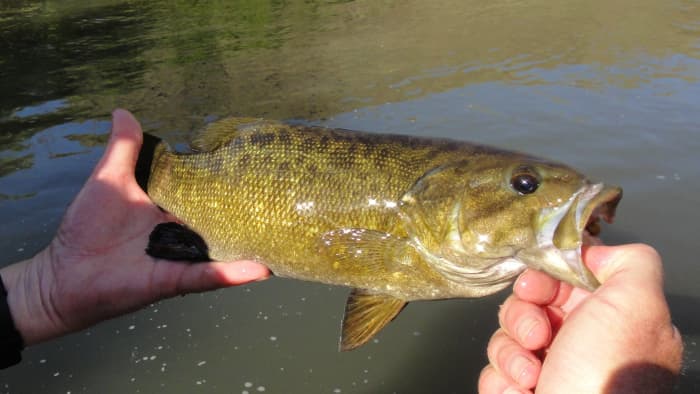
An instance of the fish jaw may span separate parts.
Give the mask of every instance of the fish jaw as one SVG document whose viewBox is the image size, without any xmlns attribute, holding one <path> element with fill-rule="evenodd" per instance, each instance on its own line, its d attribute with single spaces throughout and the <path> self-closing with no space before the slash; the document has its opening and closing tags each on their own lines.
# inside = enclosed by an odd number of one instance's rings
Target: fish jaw
<svg viewBox="0 0 700 394">
<path fill-rule="evenodd" d="M 600 230 L 598 223 L 600 219 L 612 224 L 616 208 L 622 196 L 622 190 L 618 187 L 599 184 L 585 184 L 565 203 L 557 207 L 543 210 L 539 217 L 536 247 L 525 249 L 519 252 L 517 257 L 529 266 L 547 273 L 561 280 L 590 291 L 595 290 L 600 284 L 593 274 L 585 265 L 582 258 L 582 246 L 597 243 Z"/>
</svg>

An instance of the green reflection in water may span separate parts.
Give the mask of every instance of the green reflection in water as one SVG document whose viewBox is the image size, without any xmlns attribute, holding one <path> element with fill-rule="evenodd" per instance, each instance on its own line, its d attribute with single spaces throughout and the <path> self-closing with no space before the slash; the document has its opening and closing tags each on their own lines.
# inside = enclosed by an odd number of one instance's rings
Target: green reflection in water
<svg viewBox="0 0 700 394">
<path fill-rule="evenodd" d="M 20 157 L 13 157 L 9 158 L 5 157 L 0 157 L 0 177 L 5 176 L 13 172 L 33 167 L 34 163 L 34 154 L 27 154 Z"/>
<path fill-rule="evenodd" d="M 109 134 L 70 134 L 63 137 L 70 141 L 75 141 L 79 143 L 82 147 L 92 148 L 101 146 L 105 145 L 109 137 Z"/>
</svg>

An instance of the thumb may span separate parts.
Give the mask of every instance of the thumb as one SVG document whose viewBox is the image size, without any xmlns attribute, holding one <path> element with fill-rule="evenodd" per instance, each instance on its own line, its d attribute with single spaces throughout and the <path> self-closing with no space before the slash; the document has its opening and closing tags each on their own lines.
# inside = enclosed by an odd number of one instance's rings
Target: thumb
<svg viewBox="0 0 700 394">
<path fill-rule="evenodd" d="M 141 126 L 131 113 L 122 109 L 116 109 L 112 115 L 112 126 L 111 135 L 104 154 L 94 171 L 93 176 L 98 177 L 105 175 L 112 176 L 133 176 L 134 170 L 143 138 Z"/>
<path fill-rule="evenodd" d="M 609 286 L 635 287 L 639 289 L 653 289 L 662 292 L 663 284 L 663 274 L 662 261 L 657 251 L 650 246 L 643 244 L 630 244 L 615 246 L 591 246 L 586 252 L 584 258 L 586 264 L 600 282 Z"/>
<path fill-rule="evenodd" d="M 271 275 L 267 267 L 259 263 L 252 261 L 214 262 L 191 264 L 161 260 L 155 267 L 156 271 L 153 276 L 154 287 L 160 292 L 159 298 L 168 297 L 190 293 L 208 291 L 220 288 L 233 286 L 266 279 Z"/>
</svg>

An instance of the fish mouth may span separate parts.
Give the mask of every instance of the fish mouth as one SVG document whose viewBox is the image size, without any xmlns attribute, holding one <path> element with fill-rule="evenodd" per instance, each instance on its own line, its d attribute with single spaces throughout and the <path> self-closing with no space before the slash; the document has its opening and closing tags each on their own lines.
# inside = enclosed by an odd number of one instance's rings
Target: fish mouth
<svg viewBox="0 0 700 394">
<path fill-rule="evenodd" d="M 585 219 L 585 225 L 582 234 L 582 246 L 596 245 L 601 243 L 599 236 L 601 232 L 601 227 L 600 223 L 601 219 L 610 224 L 613 223 L 617 206 L 622 198 L 622 190 L 618 187 L 607 187 L 602 190 L 585 208 L 580 218 L 580 223 L 584 223 Z"/>
<path fill-rule="evenodd" d="M 613 222 L 617 206 L 622 197 L 622 188 L 597 183 L 596 184 L 587 184 L 577 191 L 566 203 L 559 207 L 543 213 L 541 217 L 542 225 L 538 234 L 538 241 L 539 253 L 528 253 L 528 264 L 572 285 L 593 291 L 601 284 L 582 261 L 582 247 L 600 244 L 601 220 L 609 223 Z M 540 260 L 534 263 L 535 258 Z"/>
</svg>

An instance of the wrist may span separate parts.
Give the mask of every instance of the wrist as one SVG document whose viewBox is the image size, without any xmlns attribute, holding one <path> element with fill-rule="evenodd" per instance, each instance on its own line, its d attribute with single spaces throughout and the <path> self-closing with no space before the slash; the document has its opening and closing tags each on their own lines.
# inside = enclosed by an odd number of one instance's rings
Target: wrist
<svg viewBox="0 0 700 394">
<path fill-rule="evenodd" d="M 11 315 L 17 330 L 20 334 L 26 346 L 38 343 L 60 335 L 60 327 L 56 319 L 52 319 L 47 307 L 51 307 L 43 300 L 47 287 L 42 285 L 51 281 L 51 270 L 42 270 L 46 251 L 42 251 L 33 258 L 1 268 L 0 273 L 7 292 L 7 301 Z"/>
</svg>

